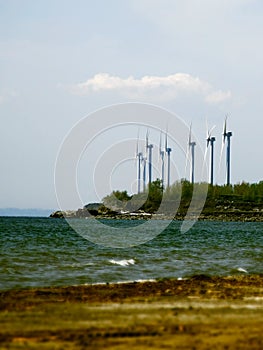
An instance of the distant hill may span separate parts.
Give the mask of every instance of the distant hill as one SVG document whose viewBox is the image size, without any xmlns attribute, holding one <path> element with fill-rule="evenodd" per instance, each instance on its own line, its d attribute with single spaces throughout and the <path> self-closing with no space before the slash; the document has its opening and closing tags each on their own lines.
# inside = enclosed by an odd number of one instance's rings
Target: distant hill
<svg viewBox="0 0 263 350">
<path fill-rule="evenodd" d="M 0 208 L 0 216 L 19 216 L 38 217 L 47 217 L 55 210 L 51 209 L 38 209 L 32 208 L 27 209 L 13 208 Z"/>
</svg>

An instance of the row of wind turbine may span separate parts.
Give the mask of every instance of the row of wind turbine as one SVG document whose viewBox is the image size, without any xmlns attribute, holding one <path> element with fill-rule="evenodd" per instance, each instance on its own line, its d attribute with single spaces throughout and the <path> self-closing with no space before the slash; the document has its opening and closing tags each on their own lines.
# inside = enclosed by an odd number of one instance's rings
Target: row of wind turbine
<svg viewBox="0 0 263 350">
<path fill-rule="evenodd" d="M 195 163 L 195 150 L 196 142 L 192 140 L 192 123 L 190 126 L 188 142 L 189 150 L 191 154 L 191 168 L 190 175 L 192 185 L 194 183 L 194 179 Z"/>
<path fill-rule="evenodd" d="M 226 160 L 226 185 L 229 186 L 230 184 L 230 153 L 231 155 L 230 148 L 231 144 L 230 143 L 230 138 L 232 137 L 232 133 L 231 131 L 227 131 L 227 117 L 226 115 L 223 127 L 222 140 L 222 144 L 220 158 L 219 166 L 221 166 L 221 162 L 223 151 L 225 147 L 225 142 L 227 139 Z M 213 185 L 214 183 L 214 143 L 216 139 L 213 135 L 212 137 L 212 132 L 215 127 L 214 125 L 210 130 L 209 130 L 207 126 L 207 148 L 211 145 L 210 156 L 210 184 Z"/>
<path fill-rule="evenodd" d="M 147 158 L 149 159 L 148 164 L 148 169 L 149 181 L 149 185 L 151 184 L 152 180 L 152 158 L 153 144 L 150 144 L 149 141 L 149 132 L 147 129 L 146 138 L 146 160 Z"/>
<path fill-rule="evenodd" d="M 231 131 L 227 131 L 227 118 L 226 116 L 224 124 L 223 139 L 223 147 L 221 148 L 224 148 L 225 144 L 225 140 L 227 139 L 226 159 L 227 177 L 227 185 L 230 185 L 230 152 L 231 142 L 232 133 Z"/>
<path fill-rule="evenodd" d="M 211 148 L 210 153 L 210 184 L 213 185 L 214 183 L 214 143 L 216 140 L 216 139 L 213 135 L 212 137 L 212 132 L 215 127 L 214 125 L 209 131 L 207 124 L 207 137 L 206 142 L 207 140 L 205 156 L 206 159 L 207 148 L 208 150 L 209 144 Z"/>
<path fill-rule="evenodd" d="M 226 160 L 226 174 L 227 172 L 226 180 L 226 184 L 230 186 L 230 153 L 231 155 L 230 148 L 231 144 L 230 143 L 230 139 L 232 135 L 232 131 L 227 131 L 227 116 L 224 121 L 223 134 L 223 139 L 220 160 L 220 165 L 223 151 L 225 146 L 225 142 L 227 141 Z M 214 183 L 214 144 L 216 140 L 215 136 L 212 136 L 212 133 L 215 127 L 214 125 L 209 131 L 208 126 L 207 127 L 206 148 L 205 155 L 205 159 L 206 157 L 207 151 L 210 144 L 210 184 L 213 185 Z M 189 129 L 188 147 L 188 151 L 191 155 L 191 160 L 190 179 L 191 183 L 195 183 L 195 150 L 196 142 L 192 138 L 192 123 Z M 189 157 L 187 154 L 187 163 Z"/>
<path fill-rule="evenodd" d="M 135 155 L 138 161 L 137 163 L 138 181 L 138 193 L 142 192 L 141 191 L 141 167 L 143 170 L 143 191 L 145 191 L 146 185 L 146 164 L 148 164 L 148 182 L 150 186 L 152 179 L 152 157 L 154 144 L 149 143 L 149 133 L 148 129 L 146 133 L 145 144 L 145 155 L 139 148 L 139 132 L 138 132 L 136 148 L 136 153 Z M 168 131 L 166 131 L 165 138 L 165 144 L 163 148 L 163 133 L 161 130 L 160 134 L 159 147 L 159 156 L 161 159 L 161 178 L 163 186 L 164 184 L 165 160 L 165 154 L 167 154 L 167 187 L 171 186 L 170 185 L 170 159 L 172 148 L 168 146 Z"/>
<path fill-rule="evenodd" d="M 171 171 L 170 164 L 170 158 L 172 149 L 168 146 L 168 140 L 167 133 L 166 131 L 165 146 L 165 150 L 167 154 L 167 187 L 170 187 L 170 169 Z"/>
<path fill-rule="evenodd" d="M 147 129 L 145 141 L 145 154 L 139 150 L 139 133 L 138 131 L 136 150 L 136 157 L 138 160 L 137 166 L 138 172 L 138 193 L 141 193 L 141 168 L 143 172 L 143 192 L 146 188 L 146 166 L 148 163 L 148 183 L 151 184 L 152 180 L 152 157 L 154 144 L 149 143 L 149 132 Z M 171 156 L 172 148 L 168 146 L 168 130 L 166 130 L 165 137 L 165 142 L 163 139 L 163 131 L 160 132 L 159 147 L 159 159 L 161 159 L 161 178 L 163 186 L 166 179 L 164 179 L 165 173 L 165 156 L 167 156 L 167 181 L 166 188 L 170 187 L 171 181 Z M 230 168 L 231 142 L 232 132 L 227 130 L 227 116 L 224 121 L 223 132 L 223 136 L 220 160 L 220 165 L 225 144 L 227 141 L 226 156 L 226 184 L 230 186 Z M 212 133 L 215 127 L 214 125 L 210 130 L 207 125 L 206 147 L 205 158 L 210 145 L 210 184 L 214 186 L 214 144 L 216 140 Z M 187 164 L 189 160 L 189 152 L 190 154 L 190 181 L 193 185 L 195 181 L 195 149 L 196 143 L 193 139 L 192 132 L 192 123 L 189 128 Z"/>
</svg>

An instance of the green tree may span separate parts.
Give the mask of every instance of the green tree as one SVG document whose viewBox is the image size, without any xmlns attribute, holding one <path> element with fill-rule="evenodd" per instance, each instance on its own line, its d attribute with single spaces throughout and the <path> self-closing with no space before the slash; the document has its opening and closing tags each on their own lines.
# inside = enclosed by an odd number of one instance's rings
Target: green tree
<svg viewBox="0 0 263 350">
<path fill-rule="evenodd" d="M 142 209 L 146 211 L 146 212 L 153 213 L 157 211 L 159 207 L 162 200 L 163 192 L 164 188 L 163 187 L 162 180 L 161 180 L 157 178 L 157 179 L 150 184 L 149 183 L 148 190 L 148 196 L 146 201 L 142 207 Z"/>
<path fill-rule="evenodd" d="M 102 201 L 105 206 L 113 210 L 117 211 L 121 210 L 125 210 L 126 205 L 128 201 L 133 197 L 131 195 L 130 197 L 125 189 L 125 191 L 121 191 L 117 190 L 115 191 L 114 191 L 109 195 L 105 197 L 104 197 Z"/>
</svg>

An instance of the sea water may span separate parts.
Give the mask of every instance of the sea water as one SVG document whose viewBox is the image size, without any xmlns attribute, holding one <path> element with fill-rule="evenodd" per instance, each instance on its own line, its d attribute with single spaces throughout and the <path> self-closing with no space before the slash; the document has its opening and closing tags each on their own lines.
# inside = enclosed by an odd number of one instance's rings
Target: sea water
<svg viewBox="0 0 263 350">
<path fill-rule="evenodd" d="M 109 247 L 89 241 L 74 230 L 65 219 L 13 217 L 0 217 L 0 290 L 19 288 L 88 284 L 148 280 L 163 278 L 184 278 L 199 274 L 224 276 L 238 274 L 263 274 L 263 223 L 221 222 L 198 221 L 186 234 L 180 231 L 181 222 L 173 222 L 161 233 L 144 243 L 130 247 L 120 248 Z M 121 221 L 107 220 L 108 227 L 117 225 L 125 227 L 140 225 L 132 221 Z M 86 220 L 85 226 L 92 225 L 93 220 Z M 99 227 L 95 237 L 100 238 Z"/>
</svg>

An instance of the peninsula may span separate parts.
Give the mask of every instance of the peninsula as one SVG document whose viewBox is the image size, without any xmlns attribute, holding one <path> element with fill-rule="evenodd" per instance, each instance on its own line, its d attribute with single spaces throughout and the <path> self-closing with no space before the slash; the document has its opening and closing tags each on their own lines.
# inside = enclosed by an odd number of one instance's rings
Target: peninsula
<svg viewBox="0 0 263 350">
<path fill-rule="evenodd" d="M 148 186 L 148 192 L 129 196 L 127 191 L 114 191 L 103 199 L 102 203 L 90 203 L 76 210 L 66 211 L 55 211 L 49 216 L 55 218 L 87 218 L 91 216 L 100 219 L 124 219 L 128 220 L 137 219 L 150 219 L 148 218 L 183 220 L 187 213 L 193 197 L 193 190 L 195 190 L 195 206 L 191 211 L 191 216 L 195 217 L 199 220 L 224 221 L 242 221 L 263 222 L 263 181 L 253 184 L 243 182 L 235 185 L 223 186 L 218 185 L 212 186 L 205 183 L 192 184 L 185 180 L 178 181 L 164 191 L 161 180 L 157 179 Z M 158 210 L 162 202 L 162 211 Z M 177 208 L 176 212 L 173 208 Z"/>
</svg>

